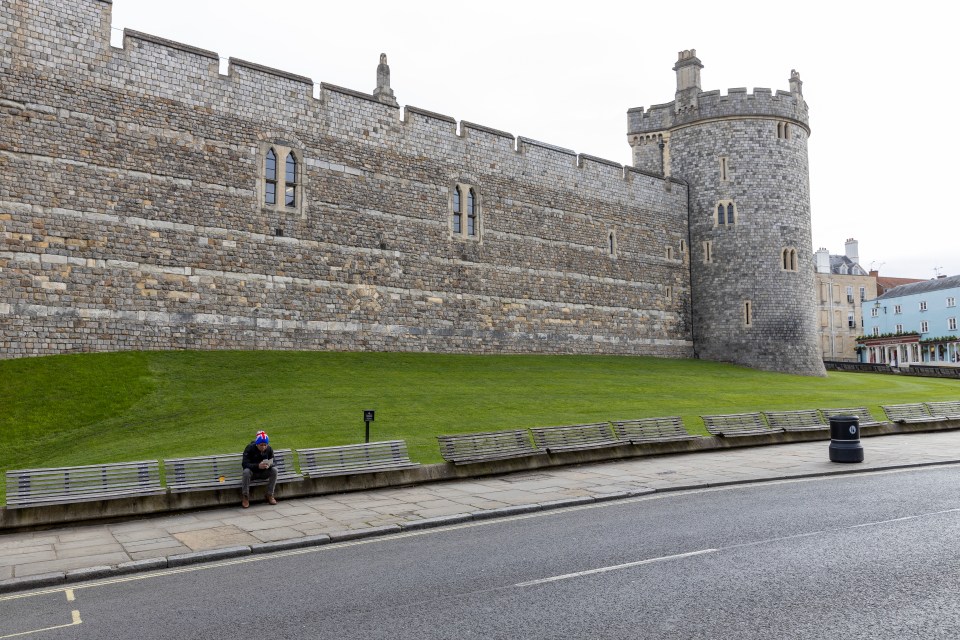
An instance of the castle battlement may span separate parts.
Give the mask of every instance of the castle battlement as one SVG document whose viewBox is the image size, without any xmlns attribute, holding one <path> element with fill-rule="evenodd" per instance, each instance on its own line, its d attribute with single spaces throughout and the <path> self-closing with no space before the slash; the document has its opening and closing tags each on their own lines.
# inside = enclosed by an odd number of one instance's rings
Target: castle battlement
<svg viewBox="0 0 960 640">
<path fill-rule="evenodd" d="M 648 108 L 640 107 L 628 109 L 628 135 L 667 131 L 685 125 L 705 120 L 734 117 L 765 117 L 785 120 L 803 127 L 809 131 L 808 108 L 801 95 L 783 90 L 774 91 L 769 88 L 754 88 L 751 94 L 745 87 L 729 88 L 725 95 L 718 90 L 702 91 L 697 94 L 697 108 L 683 108 L 678 114 L 675 101 L 653 105 Z"/>
</svg>

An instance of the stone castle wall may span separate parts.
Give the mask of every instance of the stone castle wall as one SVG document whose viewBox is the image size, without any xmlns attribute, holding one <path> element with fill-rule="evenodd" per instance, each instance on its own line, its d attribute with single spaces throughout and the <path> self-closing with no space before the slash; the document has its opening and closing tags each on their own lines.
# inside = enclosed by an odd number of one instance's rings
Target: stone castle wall
<svg viewBox="0 0 960 640">
<path fill-rule="evenodd" d="M 676 357 L 692 355 L 689 268 L 680 246 L 686 238 L 687 189 L 681 184 L 573 152 L 415 108 L 398 109 L 366 95 L 231 58 L 228 75 L 219 74 L 217 54 L 128 30 L 122 50 L 109 47 L 110 4 L 101 0 L 13 0 L 0 6 L 0 118 L 5 132 L 0 147 L 0 358 L 115 349 L 236 348 L 646 354 Z M 293 148 L 302 158 L 304 207 L 294 213 L 260 206 L 264 148 L 272 143 Z M 450 196 L 457 182 L 478 187 L 482 233 L 477 241 L 451 237 Z M 610 232 L 617 250 L 609 255 Z"/>
</svg>

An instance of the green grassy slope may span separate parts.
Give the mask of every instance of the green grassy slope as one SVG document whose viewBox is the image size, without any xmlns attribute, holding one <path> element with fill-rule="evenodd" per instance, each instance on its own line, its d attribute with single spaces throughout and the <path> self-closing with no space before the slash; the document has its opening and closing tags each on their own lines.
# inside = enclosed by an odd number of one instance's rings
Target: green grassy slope
<svg viewBox="0 0 960 640">
<path fill-rule="evenodd" d="M 266 429 L 278 449 L 363 442 L 363 409 L 376 409 L 371 440 L 406 439 L 413 459 L 426 463 L 440 461 L 436 434 L 567 424 L 680 414 L 690 429 L 704 433 L 699 414 L 867 405 L 881 418 L 880 404 L 960 399 L 960 381 L 837 372 L 823 379 L 767 373 L 711 362 L 611 356 L 484 356 L 399 353 L 253 352 L 189 352 L 179 351 L 73 355 L 0 361 L 0 437 L 5 444 L 0 469 L 61 466 L 240 451 L 258 429 Z"/>
</svg>

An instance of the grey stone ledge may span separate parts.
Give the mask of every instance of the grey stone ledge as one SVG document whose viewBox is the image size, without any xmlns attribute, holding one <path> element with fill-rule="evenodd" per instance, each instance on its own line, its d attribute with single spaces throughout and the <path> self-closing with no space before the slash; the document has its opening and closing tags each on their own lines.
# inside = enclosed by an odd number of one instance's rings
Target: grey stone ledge
<svg viewBox="0 0 960 640">
<path fill-rule="evenodd" d="M 127 37 L 170 48 L 197 55 L 219 61 L 219 55 L 215 52 L 210 51 L 145 33 L 129 29 L 124 29 L 124 41 Z"/>
<path fill-rule="evenodd" d="M 420 108 L 410 106 L 406 106 L 405 113 L 411 113 L 429 118 L 435 119 L 454 124 L 457 122 L 455 118 Z"/>
<path fill-rule="evenodd" d="M 575 157 L 578 155 L 575 151 L 524 137 L 520 136 L 517 139 L 519 143 L 542 148 Z"/>
<path fill-rule="evenodd" d="M 515 140 L 515 136 L 513 134 L 466 121 L 461 121 L 461 130 L 468 129 L 474 129 L 486 133 L 510 139 L 511 141 Z"/>
<path fill-rule="evenodd" d="M 65 581 L 65 572 L 51 572 L 30 576 L 18 577 L 4 580 L 0 580 L 0 593 L 18 591 L 61 584 Z"/>
<path fill-rule="evenodd" d="M 359 529 L 334 532 L 329 534 L 329 538 L 332 543 L 352 540 L 391 534 L 398 533 L 402 530 L 399 524 L 389 525 Z"/>
<path fill-rule="evenodd" d="M 137 572 L 164 569 L 168 568 L 168 561 L 166 557 L 158 557 L 138 560 L 117 564 L 117 574 L 124 574 L 133 573 Z"/>
<path fill-rule="evenodd" d="M 379 100 L 372 95 L 325 82 L 321 82 L 320 85 L 322 90 L 327 91 L 331 91 L 377 103 L 386 107 L 399 108 L 379 101 Z"/>
<path fill-rule="evenodd" d="M 250 547 L 252 554 L 261 554 L 323 545 L 331 543 L 330 536 L 323 534 L 315 535 L 292 539 L 269 542 L 251 545 Z"/>
<path fill-rule="evenodd" d="M 556 509 L 560 509 L 568 507 L 580 506 L 588 504 L 592 504 L 596 502 L 593 496 L 583 496 L 581 497 L 567 498 L 539 503 L 540 508 L 544 510 Z"/>
<path fill-rule="evenodd" d="M 609 160 L 587 154 L 580 154 L 579 157 L 581 166 L 583 165 L 583 161 L 586 160 L 597 163 L 617 168 L 623 170 L 623 165 L 614 161 Z"/>
<path fill-rule="evenodd" d="M 231 558 L 248 555 L 252 552 L 250 546 L 235 546 L 219 549 L 209 550 L 169 556 L 167 560 L 168 567 L 176 567 Z"/>
<path fill-rule="evenodd" d="M 67 571 L 65 577 L 66 582 L 77 582 L 87 580 L 92 580 L 116 575 L 120 572 L 117 567 L 102 565 L 93 567 L 81 568 Z"/>
<path fill-rule="evenodd" d="M 229 62 L 230 66 L 236 66 L 245 68 L 300 83 L 307 84 L 311 86 L 314 84 L 312 79 L 307 77 L 294 74 L 280 70 L 250 62 L 241 59 L 230 57 Z"/>
<path fill-rule="evenodd" d="M 517 505 L 486 510 L 475 512 L 471 515 L 473 520 L 482 520 L 531 513 L 542 510 L 540 504 L 528 504 L 524 505 Z"/>
<path fill-rule="evenodd" d="M 469 513 L 460 513 L 456 514 L 435 517 L 400 523 L 401 529 L 405 531 L 439 527 L 467 522 L 473 519 L 473 515 Z"/>
</svg>

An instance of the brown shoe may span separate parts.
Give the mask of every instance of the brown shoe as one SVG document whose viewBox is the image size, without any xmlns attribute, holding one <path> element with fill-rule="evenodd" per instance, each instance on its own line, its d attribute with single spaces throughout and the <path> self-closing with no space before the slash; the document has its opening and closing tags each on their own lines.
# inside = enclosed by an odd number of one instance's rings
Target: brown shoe
<svg viewBox="0 0 960 640">
<path fill-rule="evenodd" d="M 242 508 L 245 508 L 243 509 L 249 508 L 250 505 L 248 497 L 243 497 L 241 503 Z"/>
<path fill-rule="evenodd" d="M 266 500 L 268 504 L 272 505 L 276 505 L 278 501 L 274 498 L 275 497 L 271 495 L 266 497 Z"/>
</svg>

